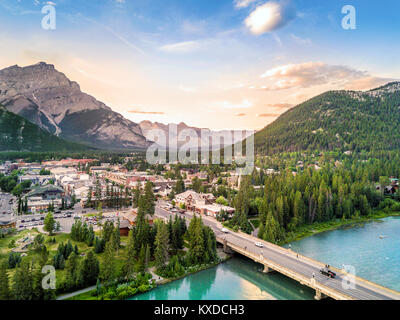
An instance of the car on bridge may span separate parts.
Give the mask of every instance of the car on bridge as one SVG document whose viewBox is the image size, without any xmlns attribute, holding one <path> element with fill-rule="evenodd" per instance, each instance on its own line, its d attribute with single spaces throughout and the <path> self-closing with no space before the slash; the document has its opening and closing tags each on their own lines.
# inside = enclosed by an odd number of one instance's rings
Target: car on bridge
<svg viewBox="0 0 400 320">
<path fill-rule="evenodd" d="M 220 230 L 224 233 L 229 233 L 229 230 L 227 228 L 223 228 Z"/>
<path fill-rule="evenodd" d="M 321 274 L 330 278 L 334 278 L 336 277 L 336 273 L 335 273 L 332 271 L 326 268 L 324 268 L 320 270 L 320 272 Z"/>
<path fill-rule="evenodd" d="M 263 248 L 265 246 L 260 242 L 256 242 L 255 245 L 260 248 Z"/>
</svg>

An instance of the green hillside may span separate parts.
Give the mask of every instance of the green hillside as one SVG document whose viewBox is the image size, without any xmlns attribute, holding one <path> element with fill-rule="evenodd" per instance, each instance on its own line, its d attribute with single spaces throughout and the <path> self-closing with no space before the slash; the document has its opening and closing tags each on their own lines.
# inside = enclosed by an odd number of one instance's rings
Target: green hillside
<svg viewBox="0 0 400 320">
<path fill-rule="evenodd" d="M 327 92 L 301 104 L 281 115 L 277 120 L 260 131 L 255 136 L 255 149 L 258 154 L 270 154 L 282 152 L 326 150 L 351 151 L 391 150 L 400 148 L 400 83 L 396 82 L 367 92 L 343 91 L 333 91 Z"/>
<path fill-rule="evenodd" d="M 38 152 L 51 151 L 82 151 L 90 149 L 85 146 L 63 140 L 43 130 L 36 125 L 17 115 L 8 111 L 2 106 L 0 104 L 0 151 L 34 151 Z"/>
</svg>

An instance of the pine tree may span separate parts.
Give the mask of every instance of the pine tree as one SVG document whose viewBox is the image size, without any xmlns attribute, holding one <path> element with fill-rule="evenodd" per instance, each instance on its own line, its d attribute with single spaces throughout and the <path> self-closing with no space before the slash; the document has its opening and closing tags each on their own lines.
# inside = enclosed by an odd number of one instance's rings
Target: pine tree
<svg viewBox="0 0 400 320">
<path fill-rule="evenodd" d="M 146 265 L 145 267 L 146 261 L 146 250 L 144 245 L 143 244 L 139 253 L 139 257 L 137 267 L 137 271 L 140 273 L 145 271 Z"/>
<path fill-rule="evenodd" d="M 33 281 L 31 264 L 27 260 L 23 260 L 20 265 L 16 270 L 14 274 L 12 287 L 13 297 L 16 300 L 31 300 L 34 298 Z"/>
<path fill-rule="evenodd" d="M 7 271 L 7 266 L 6 262 L 3 262 L 0 266 L 0 300 L 7 300 L 11 298 L 11 294 L 9 284 L 9 279 Z"/>
<path fill-rule="evenodd" d="M 66 287 L 71 290 L 77 287 L 78 287 L 78 282 L 80 269 L 79 271 L 78 266 L 79 261 L 78 260 L 78 255 L 76 255 L 73 251 L 71 255 L 69 258 L 66 262 L 65 266 L 66 274 Z"/>
<path fill-rule="evenodd" d="M 269 212 L 267 216 L 266 224 L 265 225 L 264 240 L 270 242 L 275 243 L 280 240 L 280 227 L 278 223 L 271 212 Z"/>
<path fill-rule="evenodd" d="M 118 218 L 117 226 L 115 227 L 114 236 L 114 241 L 116 248 L 117 254 L 120 246 L 121 241 L 120 234 L 120 221 Z"/>
<path fill-rule="evenodd" d="M 137 208 L 139 203 L 140 191 L 140 189 L 138 185 L 134 190 L 132 201 L 133 203 L 133 208 Z"/>
<path fill-rule="evenodd" d="M 101 264 L 100 273 L 102 281 L 107 285 L 111 285 L 110 284 L 115 278 L 116 274 L 115 265 L 115 245 L 113 241 L 109 241 L 106 243 L 105 250 L 103 260 Z"/>
<path fill-rule="evenodd" d="M 85 258 L 82 262 L 82 274 L 83 280 L 85 285 L 93 285 L 96 281 L 98 278 L 100 270 L 100 267 L 98 259 L 97 259 L 92 250 L 90 250 Z"/>
<path fill-rule="evenodd" d="M 105 240 L 102 238 L 98 238 L 96 235 L 94 243 L 94 247 L 95 253 L 100 254 L 98 253 L 103 253 L 105 248 Z"/>
<path fill-rule="evenodd" d="M 148 269 L 151 257 L 151 252 L 150 245 L 148 244 L 146 245 L 145 258 L 144 271 L 148 271 L 146 270 Z"/>
<path fill-rule="evenodd" d="M 169 237 L 167 225 L 165 223 L 161 222 L 158 226 L 157 233 L 155 241 L 155 253 L 154 251 L 155 263 L 157 269 L 162 269 L 165 265 L 166 262 L 168 258 L 169 241 Z"/>
<path fill-rule="evenodd" d="M 135 260 L 137 255 L 136 251 L 135 242 L 135 236 L 133 230 L 129 230 L 127 249 L 125 264 L 124 268 L 126 277 L 129 277 L 133 275 L 135 271 Z"/>
<path fill-rule="evenodd" d="M 201 219 L 196 216 L 191 220 L 188 230 L 189 240 L 189 255 L 193 263 L 198 264 L 202 263 L 204 261 L 205 253 L 205 245 L 203 233 L 203 224 Z"/>
<path fill-rule="evenodd" d="M 144 195 L 146 200 L 146 214 L 154 215 L 155 209 L 155 197 L 153 191 L 153 185 L 151 181 L 147 181 L 145 185 L 145 191 Z"/>
</svg>

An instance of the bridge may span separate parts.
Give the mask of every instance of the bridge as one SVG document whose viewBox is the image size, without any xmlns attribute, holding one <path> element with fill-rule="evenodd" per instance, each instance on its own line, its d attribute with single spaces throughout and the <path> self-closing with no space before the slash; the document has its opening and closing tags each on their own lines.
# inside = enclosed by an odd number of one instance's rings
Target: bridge
<svg viewBox="0 0 400 320">
<path fill-rule="evenodd" d="M 344 270 L 331 267 L 329 268 L 338 275 L 333 279 L 326 277 L 319 272 L 326 264 L 298 254 L 292 251 L 254 237 L 241 232 L 233 232 L 225 233 L 221 231 L 222 225 L 214 219 L 207 217 L 203 217 L 204 224 L 208 226 L 215 232 L 218 243 L 222 244 L 226 252 L 235 252 L 244 256 L 264 266 L 264 273 L 274 272 L 278 272 L 314 290 L 315 290 L 315 299 L 318 300 L 328 297 L 338 300 L 400 300 L 400 292 L 384 287 L 348 273 Z M 155 215 L 164 219 L 168 219 L 173 213 L 156 206 Z M 182 215 L 188 220 L 192 219 L 192 214 L 188 212 Z M 256 242 L 260 242 L 263 246 L 262 248 L 255 245 Z"/>
</svg>

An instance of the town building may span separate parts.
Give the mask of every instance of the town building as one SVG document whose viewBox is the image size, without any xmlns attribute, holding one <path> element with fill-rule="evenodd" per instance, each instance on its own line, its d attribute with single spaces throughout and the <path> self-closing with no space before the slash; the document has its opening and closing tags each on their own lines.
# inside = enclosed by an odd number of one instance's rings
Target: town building
<svg viewBox="0 0 400 320">
<path fill-rule="evenodd" d="M 16 220 L 9 217 L 0 217 L 0 230 L 16 229 Z"/>
<path fill-rule="evenodd" d="M 48 211 L 49 207 L 53 206 L 56 208 L 60 208 L 62 204 L 62 199 L 64 198 L 65 194 L 64 190 L 60 187 L 50 184 L 47 185 L 36 187 L 26 195 L 25 195 L 24 199 L 26 199 L 28 208 L 28 212 L 33 212 L 31 213 Z"/>
<path fill-rule="evenodd" d="M 121 225 L 124 220 L 129 222 L 130 226 L 134 226 L 136 225 L 137 213 L 137 209 L 133 209 L 128 212 L 122 212 L 121 215 L 122 219 L 121 219 L 120 223 Z M 148 214 L 145 217 L 145 219 L 147 219 L 150 225 L 153 225 L 154 221 L 154 217 Z"/>
<path fill-rule="evenodd" d="M 225 206 L 215 203 L 215 197 L 209 193 L 205 194 L 196 192 L 192 190 L 189 190 L 185 192 L 175 196 L 175 202 L 180 206 L 184 206 L 188 210 L 199 214 L 216 217 L 221 211 L 225 211 L 227 213 L 231 215 L 235 212 L 235 209 L 231 207 Z"/>
</svg>

